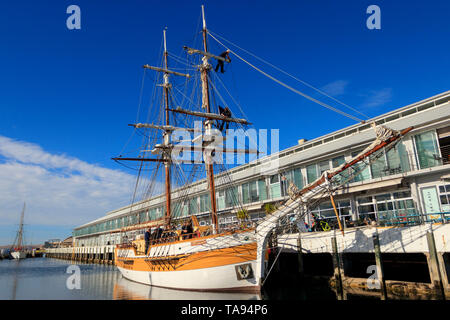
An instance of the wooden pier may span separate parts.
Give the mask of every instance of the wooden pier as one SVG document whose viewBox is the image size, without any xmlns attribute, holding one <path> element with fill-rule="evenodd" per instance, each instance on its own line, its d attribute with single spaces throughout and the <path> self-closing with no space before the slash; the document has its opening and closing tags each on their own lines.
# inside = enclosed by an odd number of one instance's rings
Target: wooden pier
<svg viewBox="0 0 450 320">
<path fill-rule="evenodd" d="M 370 226 L 351 228 L 345 230 L 344 234 L 338 231 L 299 233 L 278 236 L 278 246 L 283 252 L 279 260 L 280 265 L 279 269 L 284 273 L 297 272 L 302 275 L 328 277 L 330 283 L 340 295 L 344 298 L 344 291 L 352 290 L 359 292 L 378 295 L 382 299 L 392 298 L 393 296 L 414 294 L 428 297 L 432 296 L 438 299 L 450 299 L 450 224 L 423 224 L 418 226 L 400 227 L 380 227 Z"/>
<path fill-rule="evenodd" d="M 106 245 L 104 246 L 77 247 L 59 248 L 47 248 L 45 251 L 45 256 L 49 258 L 54 258 L 88 263 L 92 263 L 114 265 L 114 253 L 115 245 Z"/>
</svg>

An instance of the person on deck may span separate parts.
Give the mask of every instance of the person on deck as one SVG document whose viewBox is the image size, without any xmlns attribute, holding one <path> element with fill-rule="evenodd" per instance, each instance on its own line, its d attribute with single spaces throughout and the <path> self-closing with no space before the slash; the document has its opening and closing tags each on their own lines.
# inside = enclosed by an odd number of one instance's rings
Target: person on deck
<svg viewBox="0 0 450 320">
<path fill-rule="evenodd" d="M 148 229 L 145 233 L 144 237 L 145 241 L 145 253 L 146 255 L 150 244 L 151 230 L 149 227 Z"/>
<path fill-rule="evenodd" d="M 164 231 L 162 226 L 160 226 L 156 229 L 155 233 L 156 231 L 156 237 L 154 237 L 158 240 L 160 240 L 162 236 L 163 232 Z"/>
<path fill-rule="evenodd" d="M 181 231 L 182 240 L 187 239 L 188 237 L 188 221 L 186 220 L 183 225 Z"/>
<path fill-rule="evenodd" d="M 218 56 L 224 58 L 227 62 L 231 62 L 231 60 L 229 56 L 230 50 L 227 50 L 223 52 Z M 215 70 L 215 72 L 217 72 L 220 66 L 221 72 L 222 73 L 224 73 L 224 61 L 220 60 L 218 60 L 217 63 Z"/>
<path fill-rule="evenodd" d="M 186 220 L 183 226 L 181 231 L 182 239 L 188 239 L 192 238 L 193 229 L 192 224 L 190 221 Z"/>
<path fill-rule="evenodd" d="M 192 221 L 189 221 L 188 225 L 187 226 L 187 231 L 188 237 L 189 239 L 193 237 L 193 232 L 194 232 L 193 230 Z"/>
</svg>

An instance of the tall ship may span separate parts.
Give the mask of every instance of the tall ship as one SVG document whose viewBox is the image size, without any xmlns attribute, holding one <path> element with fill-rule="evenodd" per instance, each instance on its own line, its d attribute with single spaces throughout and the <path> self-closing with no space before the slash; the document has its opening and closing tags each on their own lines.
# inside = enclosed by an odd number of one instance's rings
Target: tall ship
<svg viewBox="0 0 450 320">
<path fill-rule="evenodd" d="M 324 198 L 330 199 L 334 206 L 333 195 L 384 153 L 386 149 L 392 148 L 412 127 L 397 131 L 373 124 L 376 138 L 369 146 L 349 161 L 332 170 L 324 171 L 319 178 L 301 189 L 286 177 L 289 199 L 279 204 L 262 219 L 253 223 L 235 195 L 233 210 L 240 222 L 230 227 L 219 224 L 216 185 L 218 181 L 233 198 L 233 183 L 223 162 L 223 156 L 256 155 L 261 153 L 244 144 L 242 148 L 226 148 L 224 142 L 230 137 L 222 135 L 230 128 L 244 129 L 251 125 L 242 109 L 237 111 L 227 105 L 217 88 L 221 80 L 216 74 L 224 71 L 224 66 L 231 62 L 230 56 L 235 53 L 220 42 L 225 51 L 218 54 L 210 51 L 208 40 L 210 36 L 217 40 L 207 29 L 204 9 L 202 5 L 201 48 L 183 47 L 186 58 L 186 71 L 193 71 L 193 75 L 171 68 L 169 58 L 181 60 L 167 51 L 166 30 L 163 31 L 163 46 L 162 64 L 158 66 L 143 65 L 145 69 L 151 71 L 163 83 L 154 83 L 161 94 L 161 99 L 156 99 L 149 112 L 148 122 L 131 124 L 142 137 L 142 144 L 138 156 L 120 156 L 112 159 L 119 162 L 137 164 L 138 178 L 145 186 L 143 196 L 148 198 L 150 192 L 159 190 L 165 198 L 165 208 L 161 218 L 153 222 L 145 238 L 119 244 L 115 249 L 115 262 L 123 277 L 136 282 L 163 288 L 200 291 L 259 292 L 271 268 L 268 262 L 268 242 L 278 226 L 293 218 L 301 222 L 314 202 Z M 189 191 L 197 177 L 207 181 L 209 196 L 199 202 L 210 217 L 210 225 L 199 225 L 196 215 L 187 216 L 185 209 L 190 207 Z M 132 201 L 138 196 L 137 182 Z M 144 178 L 144 172 L 149 173 L 149 178 Z M 334 208 L 339 223 L 339 218 L 335 205 Z M 182 98 L 174 97 L 178 93 Z M 128 227 L 124 232 L 132 229 Z M 235 116 L 240 113 L 242 117 Z"/>
<path fill-rule="evenodd" d="M 23 246 L 23 228 L 24 222 L 25 202 L 21 214 L 19 228 L 17 232 L 15 240 L 10 251 L 10 254 L 13 259 L 23 259 L 27 257 L 27 254 L 24 247 Z"/>
</svg>

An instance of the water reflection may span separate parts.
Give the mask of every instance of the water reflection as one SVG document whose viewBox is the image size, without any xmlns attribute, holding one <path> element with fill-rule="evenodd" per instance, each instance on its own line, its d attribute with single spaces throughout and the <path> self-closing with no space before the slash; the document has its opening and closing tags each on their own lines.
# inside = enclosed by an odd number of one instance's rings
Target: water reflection
<svg viewBox="0 0 450 320">
<path fill-rule="evenodd" d="M 212 292 L 200 292 L 168 289 L 150 286 L 130 281 L 124 278 L 120 278 L 115 284 L 113 294 L 113 299 L 120 300 L 260 300 L 262 296 L 258 293 L 234 293 Z"/>
<path fill-rule="evenodd" d="M 309 279 L 297 280 L 293 278 L 279 277 L 275 274 L 267 281 L 262 294 L 236 293 L 211 293 L 175 290 L 153 287 L 133 282 L 123 278 L 115 266 L 78 263 L 73 263 L 63 260 L 43 258 L 32 258 L 23 260 L 0 260 L 0 300 L 32 299 L 41 300 L 105 300 L 117 299 L 136 300 L 254 300 L 264 299 L 277 300 L 303 300 L 307 301 L 316 300 L 356 300 L 381 299 L 381 294 L 379 290 L 368 290 L 364 288 L 344 288 L 343 292 L 339 292 L 329 285 L 329 279 Z M 426 286 L 402 282 L 389 282 L 388 287 L 387 300 L 441 300 L 440 296 L 426 291 Z M 65 283 L 72 274 L 67 274 L 67 269 L 72 264 L 76 264 L 80 269 L 80 277 L 81 289 L 70 290 Z"/>
<path fill-rule="evenodd" d="M 20 300 L 24 299 L 37 300 L 69 300 L 112 299 L 114 284 L 120 278 L 120 274 L 114 266 L 107 266 L 77 263 L 80 269 L 80 277 L 81 289 L 69 289 L 66 284 L 67 280 L 72 274 L 67 272 L 68 266 L 72 264 L 68 261 L 44 258 L 31 258 L 23 260 L 2 260 L 0 263 L 0 300 Z"/>
<path fill-rule="evenodd" d="M 13 280 L 12 291 L 11 300 L 16 300 L 17 284 L 18 277 L 18 273 L 19 265 L 21 261 L 21 259 L 16 259 L 12 261 L 13 265 Z"/>
</svg>

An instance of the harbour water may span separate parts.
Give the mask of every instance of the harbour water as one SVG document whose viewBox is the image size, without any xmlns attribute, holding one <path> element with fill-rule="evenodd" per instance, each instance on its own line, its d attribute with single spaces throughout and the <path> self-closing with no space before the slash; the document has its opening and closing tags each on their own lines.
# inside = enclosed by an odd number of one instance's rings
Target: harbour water
<svg viewBox="0 0 450 320">
<path fill-rule="evenodd" d="M 0 260 L 0 300 L 263 300 L 267 299 L 276 300 L 337 300 L 339 297 L 333 289 L 328 286 L 326 281 L 316 281 L 309 280 L 302 285 L 295 281 L 277 281 L 276 275 L 261 294 L 235 293 L 210 293 L 173 290 L 153 287 L 133 282 L 123 278 L 115 266 L 94 264 L 72 263 L 66 260 L 43 258 L 33 258 L 21 260 Z M 371 293 L 370 295 L 345 295 L 349 299 L 379 299 L 379 295 Z M 72 281 L 76 275 L 75 270 L 79 270 L 79 288 L 75 287 L 76 281 Z M 409 296 L 402 299 L 417 299 L 417 297 Z"/>
</svg>

